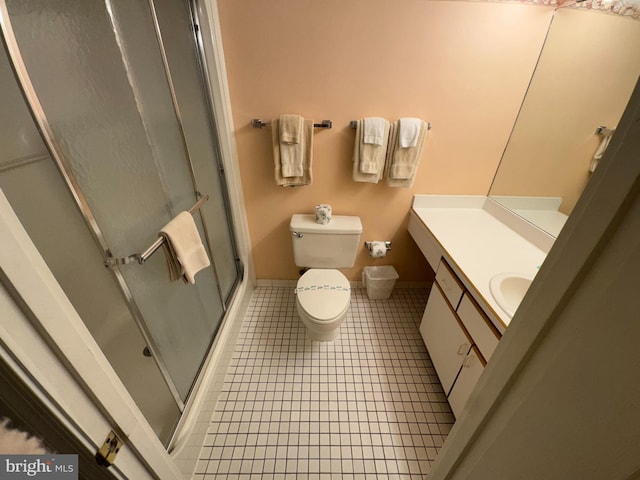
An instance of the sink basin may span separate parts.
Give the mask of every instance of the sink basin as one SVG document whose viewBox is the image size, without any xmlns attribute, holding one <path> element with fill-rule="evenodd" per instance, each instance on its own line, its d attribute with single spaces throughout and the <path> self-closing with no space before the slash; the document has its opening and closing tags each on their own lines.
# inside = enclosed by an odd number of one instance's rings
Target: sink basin
<svg viewBox="0 0 640 480">
<path fill-rule="evenodd" d="M 517 273 L 502 273 L 496 275 L 491 278 L 489 283 L 491 294 L 501 308 L 511 318 L 515 312 L 526 293 L 533 279 L 533 275 Z"/>
</svg>

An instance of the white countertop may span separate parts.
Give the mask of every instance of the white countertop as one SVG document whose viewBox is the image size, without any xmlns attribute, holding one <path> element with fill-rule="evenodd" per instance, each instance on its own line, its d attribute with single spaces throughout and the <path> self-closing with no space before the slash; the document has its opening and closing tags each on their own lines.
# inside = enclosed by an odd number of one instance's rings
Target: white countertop
<svg viewBox="0 0 640 480">
<path fill-rule="evenodd" d="M 491 278 L 497 274 L 508 272 L 535 276 L 554 240 L 529 224 L 503 207 L 484 196 L 458 196 L 418 195 L 414 197 L 413 210 L 440 245 L 446 260 L 461 278 L 470 292 L 483 308 L 489 307 L 487 313 L 494 323 L 496 319 L 503 325 L 495 324 L 502 333 L 511 319 L 500 307 L 491 294 L 489 284 Z"/>
</svg>

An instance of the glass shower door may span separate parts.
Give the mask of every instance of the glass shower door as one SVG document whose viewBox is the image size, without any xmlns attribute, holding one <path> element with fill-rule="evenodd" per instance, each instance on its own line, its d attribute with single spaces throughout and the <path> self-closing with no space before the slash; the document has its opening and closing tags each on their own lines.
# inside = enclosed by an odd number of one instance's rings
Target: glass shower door
<svg viewBox="0 0 640 480">
<path fill-rule="evenodd" d="M 196 180 L 173 90 L 156 34 L 154 17 L 148 3 L 125 0 L 49 0 L 45 2 L 30 0 L 6 0 L 6 8 L 17 51 L 11 53 L 17 70 L 24 68 L 22 82 L 37 120 L 61 169 L 106 258 L 121 257 L 145 250 L 157 237 L 158 230 L 180 212 L 190 208 L 197 200 Z M 178 404 L 182 408 L 224 313 L 224 305 L 214 267 L 197 273 L 195 286 L 169 281 L 163 254 L 159 251 L 142 265 L 133 263 L 113 268 L 123 293 Z M 220 192 L 201 192 L 213 196 L 194 217 L 211 258 L 211 249 L 206 240 L 209 236 L 204 221 L 206 209 L 217 209 Z M 29 82 L 33 85 L 32 96 L 24 84 Z"/>
</svg>

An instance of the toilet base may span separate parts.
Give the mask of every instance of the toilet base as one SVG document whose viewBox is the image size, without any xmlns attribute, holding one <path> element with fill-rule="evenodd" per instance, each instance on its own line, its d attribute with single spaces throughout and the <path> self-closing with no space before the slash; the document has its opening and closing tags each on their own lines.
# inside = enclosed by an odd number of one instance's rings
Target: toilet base
<svg viewBox="0 0 640 480">
<path fill-rule="evenodd" d="M 337 326 L 335 329 L 327 331 L 325 330 L 320 331 L 316 330 L 305 324 L 305 328 L 307 337 L 312 341 L 325 342 L 333 341 L 339 336 L 340 326 Z"/>
</svg>

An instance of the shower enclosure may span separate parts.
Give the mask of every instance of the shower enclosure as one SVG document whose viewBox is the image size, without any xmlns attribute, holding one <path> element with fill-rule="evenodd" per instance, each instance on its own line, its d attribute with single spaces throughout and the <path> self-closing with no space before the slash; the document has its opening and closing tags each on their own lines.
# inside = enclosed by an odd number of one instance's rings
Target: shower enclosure
<svg viewBox="0 0 640 480">
<path fill-rule="evenodd" d="M 49 266 L 119 376 L 163 443 L 168 443 L 242 273 L 235 246 L 224 176 L 200 55 L 197 48 L 199 34 L 193 6 L 186 0 L 0 0 L 3 49 L 0 53 L 0 81 L 3 110 L 0 114 L 0 186 Z M 213 265 L 197 274 L 195 286 L 169 281 L 162 252 L 158 251 L 143 263 L 122 261 L 154 244 L 159 230 L 179 212 L 190 209 L 197 201 L 203 205 L 193 215 Z"/>
</svg>

